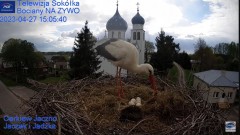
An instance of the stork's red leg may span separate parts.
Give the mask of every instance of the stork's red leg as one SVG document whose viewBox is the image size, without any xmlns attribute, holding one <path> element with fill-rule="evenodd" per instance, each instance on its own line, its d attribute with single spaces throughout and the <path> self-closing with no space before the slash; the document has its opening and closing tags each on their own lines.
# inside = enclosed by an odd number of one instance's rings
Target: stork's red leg
<svg viewBox="0 0 240 135">
<path fill-rule="evenodd" d="M 153 86 L 154 92 L 154 96 L 157 96 L 157 91 L 156 84 L 156 80 L 154 76 L 153 77 Z"/>
<path fill-rule="evenodd" d="M 151 76 L 150 74 L 149 79 L 151 83 L 151 87 L 154 91 L 154 93 L 153 93 L 155 97 L 157 94 L 156 81 L 154 76 L 152 74 Z"/>
<path fill-rule="evenodd" d="M 122 98 L 124 96 L 124 92 L 122 86 L 121 73 L 121 67 L 119 70 L 119 76 L 118 74 L 120 83 L 120 88 L 121 92 L 120 90 L 121 94 L 120 92 Z"/>
<path fill-rule="evenodd" d="M 118 91 L 118 96 L 120 100 L 121 97 L 119 87 L 118 88 L 119 82 L 118 83 L 119 80 L 119 75 L 118 71 L 119 73 L 118 68 L 117 66 L 116 77 L 116 88 Z"/>
</svg>

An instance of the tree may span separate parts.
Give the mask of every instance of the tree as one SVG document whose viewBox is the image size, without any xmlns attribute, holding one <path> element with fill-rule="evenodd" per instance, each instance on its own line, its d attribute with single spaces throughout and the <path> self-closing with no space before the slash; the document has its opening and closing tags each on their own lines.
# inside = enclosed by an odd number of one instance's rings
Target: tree
<svg viewBox="0 0 240 135">
<path fill-rule="evenodd" d="M 234 42 L 230 42 L 232 43 L 221 43 L 217 44 L 214 48 L 214 52 L 216 56 L 217 58 L 218 56 L 218 68 L 223 69 L 235 71 L 239 71 L 239 44 Z"/>
<path fill-rule="evenodd" d="M 2 46 L 0 43 L 0 52 L 1 52 L 3 44 Z"/>
<path fill-rule="evenodd" d="M 207 45 L 204 39 L 200 38 L 199 38 L 196 43 L 195 46 L 195 55 L 198 61 L 199 59 L 200 62 L 199 71 L 202 71 L 203 64 L 204 62 L 203 58 L 205 54 L 205 52 L 204 51 L 207 46 Z"/>
<path fill-rule="evenodd" d="M 178 54 L 176 60 L 177 63 L 181 65 L 184 69 L 191 69 L 191 64 L 190 60 L 191 60 L 190 56 L 185 52 L 183 50 L 183 52 Z"/>
<path fill-rule="evenodd" d="M 95 75 L 99 75 L 102 73 L 96 73 L 96 72 L 100 67 L 99 65 L 101 62 L 97 56 L 97 55 L 93 48 L 96 42 L 96 39 L 90 31 L 90 30 L 88 27 L 88 22 L 86 21 L 85 25 L 82 29 L 80 33 L 77 33 L 77 38 L 76 36 L 73 49 L 74 53 L 73 55 L 70 59 L 70 64 L 71 70 L 69 74 L 71 78 L 79 79 L 88 76 Z"/>
<path fill-rule="evenodd" d="M 28 40 L 15 39 L 11 38 L 5 42 L 4 43 L 2 50 L 2 56 L 5 62 L 11 63 L 15 67 L 18 69 L 19 69 L 24 66 L 32 68 L 37 61 L 35 61 L 35 54 L 34 49 L 35 51 L 34 45 L 33 43 L 26 41 Z"/>
<path fill-rule="evenodd" d="M 239 44 L 234 42 L 231 42 L 227 47 L 227 56 L 228 54 L 231 58 L 236 59 L 234 58 L 239 59 Z"/>
<path fill-rule="evenodd" d="M 168 35 L 166 36 L 165 37 L 165 33 L 162 29 L 161 31 L 158 36 L 157 36 L 155 40 L 156 40 L 157 52 L 152 55 L 150 62 L 156 70 L 157 72 L 157 74 L 166 75 L 168 70 L 169 69 L 173 66 L 173 62 L 174 58 L 178 53 L 180 49 L 179 46 L 179 44 L 174 43 L 174 39 L 173 37 Z M 163 74 L 159 73 L 162 72 Z"/>
<path fill-rule="evenodd" d="M 217 54 L 221 54 L 230 56 L 232 58 L 238 58 L 239 56 L 239 44 L 234 42 L 230 42 L 232 43 L 221 43 L 217 44 L 214 48 L 214 53 Z"/>
<path fill-rule="evenodd" d="M 37 55 L 35 52 L 35 48 L 33 43 L 26 41 L 28 40 L 14 39 L 12 38 L 4 42 L 2 49 L 2 55 L 4 62 L 11 64 L 15 70 L 16 74 L 16 81 L 18 81 L 18 76 L 22 77 L 21 73 L 23 72 L 21 72 L 24 67 L 28 69 L 28 72 L 34 72 L 34 66 L 39 63 L 39 59 L 37 59 Z"/>
<path fill-rule="evenodd" d="M 222 54 L 226 55 L 227 53 L 228 48 L 227 50 L 228 46 L 227 48 L 228 44 L 228 43 L 221 43 L 217 44 L 214 48 L 214 54 Z"/>
<path fill-rule="evenodd" d="M 213 49 L 207 45 L 204 39 L 200 38 L 197 41 L 196 45 L 195 43 L 195 50 L 194 57 L 195 59 L 200 61 L 199 70 L 202 71 L 211 69 L 215 67 L 216 63 L 216 58 L 214 54 L 213 53 Z"/>
<path fill-rule="evenodd" d="M 153 42 L 147 41 L 145 41 L 145 62 L 149 62 L 149 58 L 152 53 L 153 53 L 155 48 Z"/>
</svg>

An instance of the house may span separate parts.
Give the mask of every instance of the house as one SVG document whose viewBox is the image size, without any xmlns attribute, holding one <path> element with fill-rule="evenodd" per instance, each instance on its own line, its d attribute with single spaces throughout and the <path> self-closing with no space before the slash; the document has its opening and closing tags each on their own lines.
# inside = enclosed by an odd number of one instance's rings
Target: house
<svg viewBox="0 0 240 135">
<path fill-rule="evenodd" d="M 65 69 L 69 69 L 69 64 L 65 57 L 63 56 L 53 56 L 51 59 L 52 65 L 53 63 L 53 68 L 56 69 L 60 69 L 61 70 Z"/>
<path fill-rule="evenodd" d="M 3 58 L 0 58 L 0 68 L 4 68 L 2 69 L 6 68 L 4 69 L 9 68 L 13 68 L 13 65 L 10 63 L 4 62 Z"/>
<path fill-rule="evenodd" d="M 69 67 L 69 63 L 65 57 L 66 56 L 56 55 L 44 55 L 44 58 L 45 56 L 47 62 L 49 63 L 49 67 L 53 69 L 58 69 L 63 70 L 71 68 Z"/>
<path fill-rule="evenodd" d="M 197 89 L 198 90 L 202 90 L 203 93 L 202 93 L 204 100 L 208 102 L 209 103 L 218 103 L 224 100 L 228 101 L 228 103 L 234 103 L 235 99 L 236 96 L 239 90 L 239 72 L 226 71 L 220 70 L 210 70 L 206 71 L 197 73 L 194 74 L 194 80 L 193 87 Z"/>
</svg>

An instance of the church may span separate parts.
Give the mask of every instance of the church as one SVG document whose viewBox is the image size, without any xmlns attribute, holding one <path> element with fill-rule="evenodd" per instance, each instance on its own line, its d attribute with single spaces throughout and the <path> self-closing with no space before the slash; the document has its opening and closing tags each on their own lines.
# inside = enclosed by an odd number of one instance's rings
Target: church
<svg viewBox="0 0 240 135">
<path fill-rule="evenodd" d="M 144 25 L 145 21 L 143 17 L 140 15 L 139 11 L 139 7 L 137 7 L 137 11 L 136 15 L 132 18 L 131 23 L 132 21 L 132 28 L 131 32 L 130 43 L 134 44 L 138 50 L 139 52 L 139 64 L 143 64 L 144 63 L 145 47 L 145 36 Z M 119 12 L 118 7 L 118 2 L 117 4 L 117 8 L 115 13 L 107 22 L 106 27 L 108 35 L 106 33 L 104 39 L 108 38 L 108 39 L 112 38 L 123 39 L 121 40 L 126 40 L 126 38 L 125 36 L 128 26 L 127 22 L 122 18 Z M 113 77 L 116 73 L 116 67 L 112 65 L 109 61 L 102 57 L 99 59 L 102 61 L 100 70 L 98 71 L 104 71 L 105 74 L 113 75 Z M 127 75 L 127 71 L 126 70 L 122 70 L 122 74 L 125 76 Z"/>
</svg>

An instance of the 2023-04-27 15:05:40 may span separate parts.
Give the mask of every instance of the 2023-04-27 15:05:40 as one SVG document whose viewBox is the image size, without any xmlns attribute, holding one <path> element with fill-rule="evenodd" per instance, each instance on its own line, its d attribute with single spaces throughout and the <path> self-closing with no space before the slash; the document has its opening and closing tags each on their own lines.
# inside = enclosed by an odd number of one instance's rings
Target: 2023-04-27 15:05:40
<svg viewBox="0 0 240 135">
<path fill-rule="evenodd" d="M 67 17 L 65 16 L 59 16 L 61 17 L 53 16 L 39 16 L 41 17 L 35 16 L 0 16 L 0 23 L 9 23 L 13 22 L 11 23 L 18 22 L 20 23 L 25 22 L 34 22 L 38 21 L 38 18 L 40 22 L 65 22 L 67 21 Z"/>
</svg>

